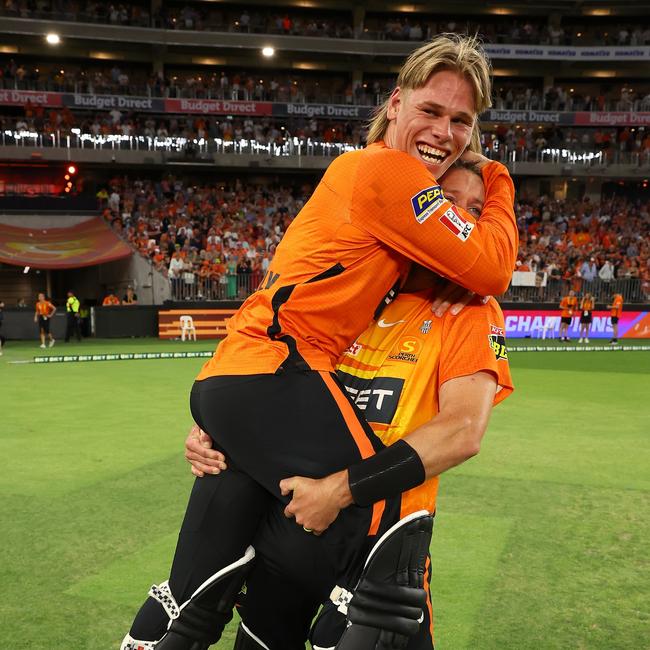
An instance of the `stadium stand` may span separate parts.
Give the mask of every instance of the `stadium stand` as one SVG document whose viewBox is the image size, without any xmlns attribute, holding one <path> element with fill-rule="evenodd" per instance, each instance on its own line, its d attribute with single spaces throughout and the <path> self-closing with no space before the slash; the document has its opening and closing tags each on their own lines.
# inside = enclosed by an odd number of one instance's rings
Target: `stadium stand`
<svg viewBox="0 0 650 650">
<path fill-rule="evenodd" d="M 100 204 L 104 217 L 122 237 L 169 278 L 173 300 L 208 300 L 241 298 L 252 292 L 265 274 L 274 250 L 289 224 L 309 197 L 310 187 L 293 188 L 270 185 L 251 185 L 238 178 L 234 182 L 197 186 L 185 180 L 168 176 L 158 181 L 113 179 L 109 189 L 100 192 Z M 527 296 L 542 301 L 558 301 L 561 294 L 571 288 L 577 291 L 589 291 L 599 300 L 606 301 L 615 283 L 628 301 L 650 300 L 650 202 L 635 203 L 623 198 L 601 200 L 554 200 L 546 194 L 532 199 L 521 198 L 517 205 L 521 245 L 516 271 L 545 274 L 547 282 L 535 291 L 514 287 L 504 297 L 518 299 Z M 595 267 L 593 275 L 590 268 L 592 260 Z"/>
<path fill-rule="evenodd" d="M 377 13 L 370 9 L 363 20 L 356 21 L 349 11 L 336 11 L 317 8 L 311 10 L 293 6 L 273 7 L 220 4 L 220 6 L 207 8 L 199 3 L 165 6 L 153 10 L 141 3 L 120 4 L 100 2 L 86 3 L 82 8 L 75 2 L 40 2 L 38 7 L 14 0 L 7 0 L 0 11 L 0 15 L 28 18 L 97 23 L 108 23 L 112 25 L 150 27 L 171 30 L 206 31 L 336 38 L 356 38 L 421 42 L 440 32 L 478 33 L 489 43 L 576 45 L 600 44 L 622 46 L 650 45 L 650 24 L 643 15 L 623 21 L 585 21 L 572 16 L 565 19 L 564 24 L 538 16 L 518 17 L 487 21 L 484 16 L 443 15 L 412 10 L 409 15 L 394 13 Z"/>
</svg>

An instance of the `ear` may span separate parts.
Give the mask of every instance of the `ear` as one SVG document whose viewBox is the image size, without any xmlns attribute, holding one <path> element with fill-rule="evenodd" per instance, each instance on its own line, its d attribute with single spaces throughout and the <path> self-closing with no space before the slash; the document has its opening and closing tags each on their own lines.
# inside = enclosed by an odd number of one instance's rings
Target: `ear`
<svg viewBox="0 0 650 650">
<path fill-rule="evenodd" d="M 396 119 L 398 113 L 401 106 L 402 98 L 402 90 L 398 85 L 392 92 L 388 100 L 387 111 L 387 117 L 389 121 Z"/>
</svg>

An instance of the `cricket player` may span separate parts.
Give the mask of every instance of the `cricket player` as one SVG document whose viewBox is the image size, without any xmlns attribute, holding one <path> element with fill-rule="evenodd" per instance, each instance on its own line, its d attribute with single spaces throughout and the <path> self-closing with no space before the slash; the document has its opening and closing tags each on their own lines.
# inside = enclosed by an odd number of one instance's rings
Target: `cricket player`
<svg viewBox="0 0 650 650">
<path fill-rule="evenodd" d="M 51 319 L 56 312 L 56 308 L 46 297 L 42 292 L 37 295 L 39 296 L 35 305 L 34 322 L 38 323 L 40 340 L 41 341 L 40 348 L 46 348 L 46 337 L 49 341 L 49 348 L 55 344 L 55 340 L 50 330 Z"/>
<path fill-rule="evenodd" d="M 323 537 L 310 535 L 320 575 L 310 603 L 320 596 L 325 585 L 348 583 L 359 564 L 366 536 L 378 533 L 389 500 L 424 482 L 427 472 L 417 450 L 404 441 L 385 447 L 353 404 L 334 372 L 338 359 L 397 293 L 414 261 L 481 295 L 502 293 L 508 285 L 518 245 L 512 182 L 504 166 L 473 155 L 480 167 L 486 195 L 481 222 L 446 199 L 437 181 L 469 146 L 477 115 L 490 104 L 490 74 L 487 60 L 474 38 L 443 35 L 415 51 L 404 64 L 396 88 L 374 120 L 366 149 L 341 155 L 330 166 L 313 195 L 287 231 L 262 284 L 228 323 L 228 334 L 199 374 L 190 395 L 193 418 L 229 459 L 229 471 L 195 482 L 180 535 L 169 581 L 153 592 L 140 610 L 122 647 L 135 649 L 141 641 L 159 642 L 156 648 L 206 648 L 221 636 L 253 552 L 249 548 L 262 524 L 288 547 L 301 546 L 308 524 L 296 515 L 297 526 L 281 514 L 290 498 L 281 492 L 280 480 L 293 476 L 324 477 L 355 464 L 349 487 L 360 499 L 342 511 Z M 303 635 L 304 612 L 295 612 L 296 625 L 275 629 L 274 647 L 290 649 Z M 218 616 L 204 599 L 208 585 L 210 602 L 218 604 Z M 293 569 L 302 574 L 310 569 L 296 561 Z M 160 625 L 171 620 L 167 633 L 160 639 Z M 372 505 L 365 498 L 378 497 Z"/>
</svg>

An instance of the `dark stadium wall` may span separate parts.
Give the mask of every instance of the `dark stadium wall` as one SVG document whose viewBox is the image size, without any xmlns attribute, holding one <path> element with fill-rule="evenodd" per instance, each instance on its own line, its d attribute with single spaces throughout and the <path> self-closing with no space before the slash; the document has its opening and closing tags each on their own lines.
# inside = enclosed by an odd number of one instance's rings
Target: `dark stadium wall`
<svg viewBox="0 0 650 650">
<path fill-rule="evenodd" d="M 47 277 L 45 271 L 31 270 L 27 273 L 24 273 L 24 267 L 20 267 L 6 264 L 0 264 L 0 301 L 4 302 L 7 308 L 16 306 L 20 300 L 24 300 L 32 311 L 33 314 L 34 305 L 38 292 L 42 291 L 47 292 Z"/>
<path fill-rule="evenodd" d="M 128 307 L 119 306 L 109 307 L 99 307 L 94 310 L 95 336 L 99 338 L 120 338 L 143 337 L 153 337 L 158 335 L 158 307 L 149 305 L 145 306 L 136 305 Z"/>
<path fill-rule="evenodd" d="M 38 341 L 39 335 L 38 325 L 34 321 L 34 306 L 33 301 L 25 308 L 5 308 L 1 334 L 9 340 L 31 340 Z M 66 323 L 65 309 L 60 307 L 55 315 L 51 320 L 50 330 L 55 339 L 63 339 L 65 335 Z"/>
</svg>

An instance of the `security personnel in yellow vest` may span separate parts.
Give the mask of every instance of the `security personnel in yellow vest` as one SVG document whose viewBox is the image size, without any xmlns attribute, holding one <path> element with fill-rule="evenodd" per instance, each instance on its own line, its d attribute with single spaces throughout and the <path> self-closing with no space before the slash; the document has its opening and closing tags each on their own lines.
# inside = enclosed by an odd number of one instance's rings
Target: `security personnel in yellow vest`
<svg viewBox="0 0 650 650">
<path fill-rule="evenodd" d="M 65 343 L 69 342 L 70 338 L 74 334 L 79 342 L 81 341 L 80 320 L 80 302 L 75 296 L 73 291 L 67 291 L 66 310 L 66 314 L 67 318 L 66 325 Z"/>
</svg>

